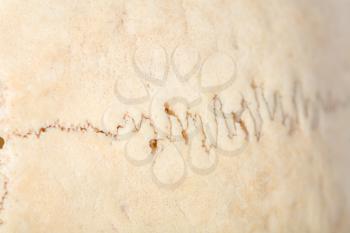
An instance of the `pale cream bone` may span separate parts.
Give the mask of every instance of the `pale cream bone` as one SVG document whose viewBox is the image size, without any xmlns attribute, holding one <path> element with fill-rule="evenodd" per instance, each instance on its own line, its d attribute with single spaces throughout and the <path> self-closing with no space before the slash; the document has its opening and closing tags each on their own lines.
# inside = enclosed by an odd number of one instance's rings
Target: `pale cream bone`
<svg viewBox="0 0 350 233">
<path fill-rule="evenodd" d="M 348 21 L 349 1 L 230 0 L 226 1 L 169 1 L 100 0 L 96 1 L 71 0 L 31 1 L 1 0 L 0 5 L 0 73 L 1 86 L 0 157 L 0 233 L 147 232 L 151 233 L 190 232 L 228 233 L 263 232 L 349 232 L 349 182 L 347 170 L 349 163 L 348 103 L 350 38 L 345 29 Z"/>
</svg>

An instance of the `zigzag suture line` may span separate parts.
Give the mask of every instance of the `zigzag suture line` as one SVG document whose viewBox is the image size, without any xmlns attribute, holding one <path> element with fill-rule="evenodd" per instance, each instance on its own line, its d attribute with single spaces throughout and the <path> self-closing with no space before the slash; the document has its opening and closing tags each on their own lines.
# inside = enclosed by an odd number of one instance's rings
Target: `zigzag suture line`
<svg viewBox="0 0 350 233">
<path fill-rule="evenodd" d="M 262 85 L 259 86 L 253 81 L 250 86 L 253 96 L 253 103 L 249 103 L 243 94 L 241 95 L 240 106 L 236 111 L 232 111 L 228 113 L 224 113 L 222 99 L 216 95 L 212 98 L 212 112 L 214 117 L 215 129 L 215 140 L 210 140 L 205 128 L 201 114 L 190 112 L 188 109 L 185 114 L 185 120 L 181 120 L 179 116 L 171 107 L 168 103 L 164 103 L 164 113 L 167 115 L 169 132 L 164 137 L 171 142 L 174 141 L 174 123 L 181 128 L 180 134 L 183 141 L 187 146 L 191 140 L 188 134 L 189 127 L 193 126 L 197 129 L 201 136 L 201 144 L 205 152 L 209 153 L 213 149 L 218 148 L 219 120 L 223 120 L 225 133 L 229 139 L 233 139 L 238 136 L 239 129 L 243 133 L 244 139 L 247 143 L 253 139 L 258 142 L 260 141 L 265 120 L 262 113 L 263 108 L 267 114 L 268 120 L 277 122 L 279 121 L 287 130 L 290 135 L 294 133 L 300 125 L 301 117 L 309 121 L 311 130 L 316 130 L 319 125 L 319 119 L 321 111 L 324 113 L 330 113 L 345 107 L 350 103 L 348 98 L 344 101 L 336 101 L 329 97 L 323 98 L 318 93 L 313 100 L 306 98 L 300 83 L 296 81 L 294 83 L 292 95 L 289 103 L 293 106 L 292 112 L 286 112 L 282 96 L 278 91 L 274 91 L 272 96 L 273 100 L 268 102 Z M 153 155 L 157 152 L 158 141 L 162 139 L 153 120 L 147 114 L 142 114 L 139 120 L 125 113 L 122 122 L 117 124 L 114 131 L 104 130 L 88 122 L 81 124 L 68 126 L 57 121 L 37 129 L 32 129 L 22 132 L 15 130 L 4 137 L 6 141 L 16 138 L 20 138 L 25 139 L 31 137 L 40 138 L 50 130 L 58 130 L 65 133 L 75 132 L 80 133 L 92 132 L 97 134 L 101 134 L 110 139 L 118 140 L 119 136 L 119 131 L 131 124 L 134 133 L 139 132 L 144 124 L 148 124 L 153 132 L 153 137 L 149 142 L 149 146 Z M 0 197 L 0 213 L 4 208 L 4 203 L 8 195 L 8 178 L 4 176 L 5 180 L 3 183 L 3 193 Z M 254 127 L 248 128 L 249 123 Z M 243 113 L 247 113 L 245 118 Z M 0 218 L 0 225 L 2 221 Z"/>
<path fill-rule="evenodd" d="M 185 119 L 181 120 L 179 116 L 171 107 L 168 103 L 164 103 L 164 113 L 167 115 L 169 132 L 164 137 L 170 141 L 174 141 L 173 137 L 174 133 L 174 125 L 173 118 L 181 130 L 181 136 L 186 145 L 189 143 L 188 129 L 193 126 L 200 132 L 202 145 L 207 152 L 212 148 L 217 148 L 219 129 L 219 119 L 223 120 L 227 137 L 232 139 L 236 136 L 239 128 L 243 133 L 245 141 L 250 141 L 252 137 L 257 141 L 260 141 L 265 120 L 262 114 L 263 107 L 270 121 L 277 121 L 278 115 L 280 123 L 288 129 L 290 135 L 300 126 L 300 118 L 303 117 L 310 122 L 310 126 L 313 131 L 319 127 L 319 116 L 321 112 L 327 113 L 335 111 L 340 108 L 348 105 L 350 101 L 335 101 L 330 98 L 324 99 L 318 93 L 313 101 L 305 96 L 300 83 L 296 81 L 294 82 L 292 95 L 290 101 L 293 107 L 293 111 L 287 112 L 285 108 L 282 95 L 277 91 L 273 91 L 273 100 L 269 102 L 267 99 L 262 85 L 259 86 L 253 81 L 250 86 L 254 97 L 253 100 L 255 106 L 248 102 L 242 93 L 241 97 L 240 108 L 235 111 L 224 113 L 222 99 L 216 95 L 212 98 L 212 111 L 214 115 L 215 131 L 215 138 L 214 142 L 209 142 L 202 115 L 187 110 Z M 87 123 L 67 126 L 57 120 L 52 123 L 37 129 L 32 129 L 22 132 L 15 130 L 5 138 L 9 141 L 12 137 L 25 138 L 33 136 L 39 139 L 48 131 L 53 129 L 68 133 L 71 132 L 83 133 L 88 132 L 93 132 L 118 141 L 120 130 L 127 127 L 131 124 L 134 133 L 139 132 L 144 123 L 148 123 L 153 132 L 154 138 L 149 142 L 152 152 L 157 144 L 157 141 L 163 139 L 159 135 L 156 125 L 149 115 L 142 114 L 139 120 L 132 116 L 127 111 L 123 117 L 122 122 L 117 123 L 114 131 L 104 130 L 87 121 Z M 253 128 L 249 130 L 248 123 L 252 124 Z M 248 115 L 244 118 L 243 116 L 244 112 Z M 229 127 L 230 123 L 233 127 L 233 129 Z"/>
</svg>

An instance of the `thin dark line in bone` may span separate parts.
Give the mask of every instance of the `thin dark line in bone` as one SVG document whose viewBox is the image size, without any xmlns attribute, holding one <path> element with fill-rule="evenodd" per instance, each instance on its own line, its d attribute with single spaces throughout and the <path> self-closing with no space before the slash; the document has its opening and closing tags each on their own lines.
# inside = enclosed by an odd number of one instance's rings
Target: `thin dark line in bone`
<svg viewBox="0 0 350 233">
<path fill-rule="evenodd" d="M 0 198 L 0 213 L 2 212 L 4 208 L 4 204 L 9 193 L 8 188 L 8 178 L 4 176 L 4 180 L 5 179 L 3 183 L 3 193 Z M 0 226 L 3 223 L 2 219 L 0 219 Z"/>
<path fill-rule="evenodd" d="M 258 118 L 258 121 L 256 121 L 256 124 L 254 124 L 257 139 L 258 142 L 260 140 L 262 131 L 262 127 L 264 123 L 260 111 L 261 113 L 260 106 L 260 100 L 258 96 L 257 90 L 257 86 L 254 81 L 251 83 L 251 87 L 253 91 L 254 97 L 256 104 L 256 114 Z M 250 110 L 249 110 L 250 112 L 252 111 Z"/>
<path fill-rule="evenodd" d="M 215 96 L 215 101 L 218 103 L 219 107 L 219 112 L 222 117 L 224 121 L 225 127 L 227 131 L 227 137 L 231 139 L 233 138 L 233 136 L 229 126 L 228 119 L 226 115 L 223 110 L 223 104 L 221 100 L 222 99 L 220 99 L 216 97 Z M 214 106 L 216 106 L 215 103 Z"/>
<path fill-rule="evenodd" d="M 310 121 L 310 125 L 312 129 L 317 129 L 319 120 L 319 116 L 322 111 L 326 113 L 334 111 L 340 107 L 348 106 L 350 102 L 348 99 L 341 101 L 335 101 L 329 94 L 326 99 L 317 94 L 313 101 L 305 97 L 301 84 L 296 82 L 293 88 L 293 95 L 289 100 L 294 107 L 292 112 L 286 112 L 282 98 L 278 91 L 273 91 L 273 101 L 268 101 L 265 95 L 263 87 L 252 83 L 252 87 L 254 94 L 253 100 L 257 106 L 255 112 L 251 108 L 242 94 L 241 110 L 231 112 L 234 128 L 233 133 L 228 126 L 227 117 L 222 108 L 223 102 L 217 94 L 213 99 L 213 105 L 214 119 L 218 128 L 218 117 L 223 117 L 225 124 L 225 128 L 228 137 L 237 136 L 237 130 L 236 124 L 240 126 L 247 139 L 250 133 L 246 123 L 249 121 L 254 125 L 254 135 L 258 142 L 260 140 L 264 121 L 261 116 L 262 106 L 265 108 L 271 121 L 275 121 L 278 113 L 281 115 L 281 124 L 288 128 L 288 132 L 294 132 L 299 123 L 299 117 L 302 116 Z M 84 133 L 88 131 L 103 135 L 110 138 L 117 139 L 119 134 L 119 130 L 125 128 L 130 122 L 133 124 L 134 132 L 138 132 L 146 120 L 152 129 L 155 137 L 158 137 L 157 128 L 149 116 L 142 114 L 141 119 L 138 121 L 127 113 L 125 113 L 122 123 L 116 124 L 114 131 L 110 131 L 101 129 L 89 122 L 82 124 L 68 126 L 58 121 L 56 121 L 51 124 L 41 127 L 36 130 L 32 129 L 22 132 L 15 130 L 7 135 L 6 140 L 8 140 L 12 137 L 27 138 L 31 136 L 39 138 L 50 129 L 56 129 L 65 132 L 77 132 Z M 164 109 L 169 118 L 174 117 L 181 128 L 181 133 L 183 140 L 187 143 L 189 139 L 187 132 L 191 124 L 200 129 L 202 136 L 202 145 L 208 149 L 217 145 L 209 145 L 202 117 L 199 113 L 191 113 L 188 109 L 186 112 L 186 127 L 174 110 L 172 110 L 168 104 Z M 242 119 L 242 113 L 248 110 L 248 118 Z M 218 129 L 216 129 L 215 138 L 218 134 Z M 173 134 L 173 130 L 171 127 L 171 134 Z M 261 106 L 260 97 L 263 104 Z"/>
</svg>

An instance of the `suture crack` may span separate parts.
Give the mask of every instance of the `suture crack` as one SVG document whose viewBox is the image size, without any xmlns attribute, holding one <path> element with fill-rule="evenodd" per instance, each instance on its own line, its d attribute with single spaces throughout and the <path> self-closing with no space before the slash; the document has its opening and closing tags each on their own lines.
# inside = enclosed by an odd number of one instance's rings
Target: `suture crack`
<svg viewBox="0 0 350 233">
<path fill-rule="evenodd" d="M 272 101 L 268 100 L 263 85 L 258 85 L 253 81 L 250 86 L 250 90 L 253 95 L 253 99 L 249 102 L 243 94 L 239 108 L 225 113 L 223 109 L 224 101 L 216 94 L 212 100 L 212 123 L 214 123 L 214 139 L 210 143 L 206 126 L 207 122 L 203 122 L 203 115 L 199 113 L 186 110 L 184 120 L 180 119 L 179 114 L 171 107 L 169 103 L 165 102 L 163 107 L 168 121 L 168 132 L 163 136 L 171 141 L 176 132 L 174 123 L 178 125 L 180 129 L 178 133 L 181 137 L 185 144 L 189 144 L 190 138 L 188 131 L 191 126 L 198 130 L 201 137 L 202 146 L 207 151 L 218 146 L 217 145 L 219 130 L 224 130 L 226 137 L 233 140 L 238 134 L 239 129 L 243 134 L 244 139 L 248 141 L 255 137 L 256 142 L 262 138 L 265 121 L 262 112 L 266 112 L 267 117 L 270 121 L 279 122 L 288 129 L 289 134 L 292 134 L 300 124 L 301 117 L 309 121 L 312 129 L 317 129 L 319 122 L 319 115 L 321 112 L 328 113 L 336 111 L 337 109 L 346 107 L 350 102 L 349 100 L 341 101 L 335 101 L 332 97 L 322 98 L 320 94 L 316 94 L 314 99 L 307 98 L 299 82 L 294 82 L 292 95 L 289 97 L 283 97 L 278 90 L 272 93 Z M 72 132 L 79 133 L 93 132 L 115 140 L 119 140 L 120 130 L 121 130 L 131 125 L 133 134 L 139 132 L 143 125 L 147 123 L 153 133 L 155 141 L 161 136 L 158 131 L 157 126 L 148 114 L 142 114 L 139 120 L 127 113 L 125 113 L 121 122 L 116 122 L 114 130 L 105 130 L 87 121 L 83 124 L 73 124 L 67 125 L 57 120 L 50 124 L 41 127 L 37 129 L 31 129 L 24 131 L 14 130 L 4 137 L 4 141 L 9 140 L 15 137 L 24 139 L 33 136 L 39 139 L 50 130 L 58 130 L 62 132 L 68 133 Z M 285 107 L 286 103 L 293 106 L 292 110 L 287 111 Z M 222 119 L 224 127 L 220 129 L 218 121 Z M 230 124 L 234 128 L 229 128 Z"/>
</svg>

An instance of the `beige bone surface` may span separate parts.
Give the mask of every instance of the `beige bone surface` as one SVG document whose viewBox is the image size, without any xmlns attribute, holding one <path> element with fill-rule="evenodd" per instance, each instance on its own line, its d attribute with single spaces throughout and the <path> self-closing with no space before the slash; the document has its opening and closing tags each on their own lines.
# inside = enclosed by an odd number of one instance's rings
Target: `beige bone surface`
<svg viewBox="0 0 350 233">
<path fill-rule="evenodd" d="M 0 156 L 0 232 L 11 233 L 147 232 L 151 233 L 190 232 L 207 233 L 284 232 L 348 232 L 350 228 L 349 217 L 350 186 L 348 178 L 350 136 L 347 129 L 349 116 L 350 38 L 345 28 L 349 19 L 350 1 L 291 1 L 283 0 L 173 1 L 169 0 L 147 1 L 122 0 L 74 1 L 59 0 L 39 1 L 2 0 L 0 4 L 0 135 L 3 140 Z"/>
</svg>

